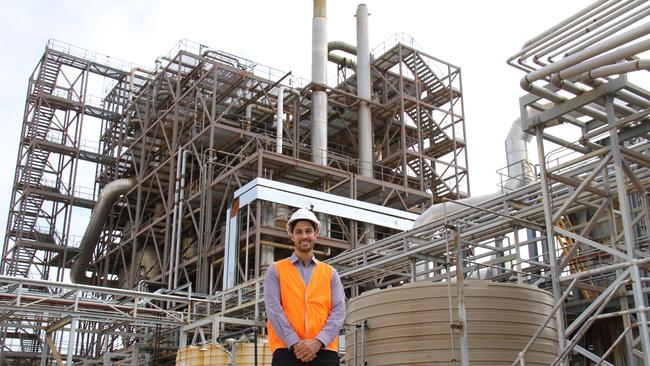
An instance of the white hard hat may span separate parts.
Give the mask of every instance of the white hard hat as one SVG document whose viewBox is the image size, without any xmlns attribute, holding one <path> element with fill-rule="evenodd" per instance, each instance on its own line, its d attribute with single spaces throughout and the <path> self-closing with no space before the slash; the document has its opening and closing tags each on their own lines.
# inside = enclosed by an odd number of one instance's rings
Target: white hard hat
<svg viewBox="0 0 650 366">
<path fill-rule="evenodd" d="M 300 220 L 306 220 L 310 221 L 315 224 L 317 230 L 319 229 L 320 223 L 317 218 L 313 212 L 309 210 L 304 208 L 300 208 L 294 212 L 288 221 L 286 227 L 288 233 L 291 234 L 290 226 L 294 222 Z"/>
</svg>

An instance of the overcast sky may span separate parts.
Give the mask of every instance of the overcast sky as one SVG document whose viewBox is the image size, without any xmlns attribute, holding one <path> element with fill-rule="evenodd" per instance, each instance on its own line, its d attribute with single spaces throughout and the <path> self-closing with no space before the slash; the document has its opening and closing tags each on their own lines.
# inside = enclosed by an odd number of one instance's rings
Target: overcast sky
<svg viewBox="0 0 650 366">
<path fill-rule="evenodd" d="M 28 78 L 43 53 L 47 40 L 52 38 L 107 55 L 152 68 L 157 56 L 167 54 L 179 39 L 189 39 L 306 78 L 310 78 L 312 0 L 163 1 L 35 0 L 4 0 L 0 14 L 0 86 L 0 113 L 1 119 L 0 148 L 2 171 L 0 178 L 0 234 L 3 240 L 10 196 L 12 187 Z M 499 179 L 495 171 L 506 165 L 503 141 L 511 123 L 518 115 L 518 99 L 523 93 L 518 83 L 523 73 L 507 65 L 505 60 L 520 49 L 524 42 L 588 5 L 586 0 L 507 1 L 367 0 L 370 15 L 370 43 L 372 48 L 399 31 L 413 36 L 426 53 L 458 66 L 462 69 L 471 190 L 472 195 L 494 192 Z M 328 4 L 328 39 L 356 44 L 354 13 L 359 2 L 346 0 L 330 0 Z"/>
</svg>

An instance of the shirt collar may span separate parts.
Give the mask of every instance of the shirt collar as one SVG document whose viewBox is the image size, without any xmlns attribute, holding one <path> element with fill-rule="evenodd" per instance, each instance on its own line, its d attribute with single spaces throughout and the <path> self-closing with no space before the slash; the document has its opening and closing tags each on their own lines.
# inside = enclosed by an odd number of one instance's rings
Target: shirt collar
<svg viewBox="0 0 650 366">
<path fill-rule="evenodd" d="M 300 258 L 293 252 L 290 258 L 290 259 L 293 264 L 294 264 L 300 260 Z M 313 256 L 312 257 L 310 262 L 316 264 L 319 262 L 316 258 L 317 257 Z"/>
</svg>

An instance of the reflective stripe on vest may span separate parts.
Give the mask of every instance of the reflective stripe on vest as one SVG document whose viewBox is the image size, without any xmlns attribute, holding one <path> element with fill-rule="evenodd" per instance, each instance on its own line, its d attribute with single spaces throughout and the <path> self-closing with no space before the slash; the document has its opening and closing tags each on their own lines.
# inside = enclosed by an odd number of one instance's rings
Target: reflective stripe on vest
<svg viewBox="0 0 650 366">
<path fill-rule="evenodd" d="M 331 282 L 333 270 L 329 265 L 319 262 L 314 266 L 308 286 L 306 286 L 299 271 L 289 258 L 274 262 L 279 281 L 282 307 L 287 318 L 300 339 L 314 339 L 322 329 L 326 322 L 331 310 Z M 272 353 L 278 348 L 289 348 L 273 329 L 271 323 L 267 322 L 269 345 Z M 328 349 L 338 352 L 338 336 L 327 346 Z"/>
</svg>

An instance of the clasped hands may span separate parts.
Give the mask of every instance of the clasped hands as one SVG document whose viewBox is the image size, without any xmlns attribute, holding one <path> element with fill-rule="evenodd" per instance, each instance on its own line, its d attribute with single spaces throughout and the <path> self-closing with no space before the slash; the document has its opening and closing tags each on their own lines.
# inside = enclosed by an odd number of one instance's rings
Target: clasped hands
<svg viewBox="0 0 650 366">
<path fill-rule="evenodd" d="M 292 350 L 295 356 L 302 362 L 309 362 L 313 360 L 316 356 L 317 352 L 321 349 L 322 343 L 317 339 L 306 339 L 300 341 L 296 343 L 292 346 Z"/>
</svg>

